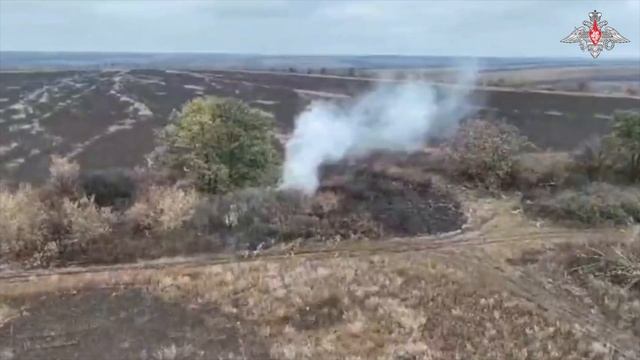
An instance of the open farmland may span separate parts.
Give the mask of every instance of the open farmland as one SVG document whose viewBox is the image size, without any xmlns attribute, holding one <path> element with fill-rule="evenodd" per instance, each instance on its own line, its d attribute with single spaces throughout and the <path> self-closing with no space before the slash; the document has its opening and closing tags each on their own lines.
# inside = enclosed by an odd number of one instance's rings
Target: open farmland
<svg viewBox="0 0 640 360">
<path fill-rule="evenodd" d="M 258 72 L 226 71 L 127 70 L 122 71 L 44 72 L 1 72 L 0 77 L 0 172 L 1 177 L 21 181 L 39 181 L 46 177 L 49 154 L 60 154 L 76 160 L 86 170 L 143 165 L 146 155 L 154 148 L 153 131 L 165 124 L 172 111 L 194 97 L 208 95 L 238 98 L 274 114 L 282 134 L 292 130 L 295 117 L 314 99 L 337 100 L 342 101 L 378 85 L 379 81 L 346 77 Z M 498 88 L 481 88 L 473 94 L 472 104 L 480 116 L 507 120 L 513 123 L 542 149 L 568 150 L 591 136 L 607 132 L 614 110 L 640 109 L 640 98 L 631 96 L 607 96 L 537 91 L 521 91 Z"/>
<path fill-rule="evenodd" d="M 80 164 L 82 171 L 145 165 L 145 155 L 154 149 L 154 134 L 187 100 L 204 95 L 234 97 L 274 114 L 280 135 L 291 133 L 296 116 L 315 99 L 343 103 L 389 80 L 243 71 L 128 70 L 33 73 L 0 73 L 0 180 L 46 182 L 38 187 L 0 187 L 0 231 L 5 237 L 0 249 L 11 248 L 20 238 L 40 246 L 31 254 L 0 252 L 0 359 L 346 359 L 588 359 L 599 360 L 638 359 L 640 331 L 640 232 L 637 188 L 594 183 L 588 193 L 568 181 L 569 151 L 592 136 L 608 134 L 615 110 L 640 109 L 640 97 L 480 87 L 469 96 L 473 118 L 508 120 L 541 149 L 508 158 L 522 166 L 513 187 L 488 191 L 477 180 L 494 173 L 492 167 L 472 180 L 453 175 L 449 166 L 469 166 L 469 162 L 451 160 L 452 143 L 412 154 L 382 153 L 322 166 L 320 187 L 310 198 L 264 186 L 210 195 L 166 183 L 152 176 L 136 178 L 136 195 L 123 205 L 98 205 L 80 190 L 71 160 Z M 482 165 L 496 153 L 481 154 L 493 138 L 486 138 L 468 152 Z M 548 214 L 577 215 L 594 220 L 592 224 L 564 224 Z M 547 202 L 547 191 L 556 186 L 564 203 Z M 498 146 L 496 151 L 516 155 L 514 150 Z M 61 154 L 69 160 L 52 159 L 52 154 Z M 483 129 L 497 125 L 484 121 Z"/>
<path fill-rule="evenodd" d="M 109 230 L 75 246 L 77 232 L 69 236 L 68 247 L 54 248 L 52 261 L 37 253 L 31 270 L 13 262 L 0 262 L 0 359 L 46 359 L 50 358 L 229 359 L 577 359 L 609 360 L 638 359 L 640 330 L 639 283 L 606 280 L 606 270 L 593 276 L 576 271 L 575 262 L 595 244 L 623 263 L 630 279 L 636 279 L 640 229 L 636 222 L 615 227 L 568 227 L 527 212 L 527 199 L 508 190 L 495 197 L 446 176 L 439 150 L 428 149 L 415 155 L 375 154 L 356 163 L 345 162 L 324 166 L 320 189 L 307 203 L 293 195 L 262 189 L 244 189 L 211 199 L 199 194 L 183 226 L 172 231 L 143 230 L 129 224 L 132 208 L 154 213 L 153 201 L 175 208 L 190 194 L 176 189 L 139 196 L 124 213 L 101 208 L 112 220 Z M 145 155 L 154 149 L 154 134 L 185 101 L 205 94 L 238 98 L 274 114 L 280 134 L 292 132 L 295 118 L 310 102 L 319 99 L 343 103 L 379 84 L 372 80 L 331 76 L 219 71 L 128 70 L 99 72 L 1 73 L 0 159 L 2 179 L 39 182 L 48 177 L 49 155 L 57 153 L 78 162 L 84 171 L 145 164 Z M 552 149 L 552 153 L 529 153 L 536 165 L 575 147 L 593 135 L 608 133 L 614 111 L 640 108 L 638 97 L 519 90 L 483 87 L 470 95 L 475 117 L 505 119 L 514 124 L 541 149 Z M 31 223 L 39 201 L 47 200 L 51 179 L 36 193 L 22 187 L 23 198 L 4 190 L 4 202 L 17 204 L 19 218 L 34 228 L 55 229 L 56 214 L 49 223 Z M 72 228 L 91 214 L 100 219 L 92 206 L 61 219 Z M 608 250 L 608 240 L 630 249 L 620 257 L 616 246 Z M 242 217 L 231 227 L 228 222 L 232 213 Z M 62 197 L 62 209 L 76 202 Z M 245 203 L 250 210 L 239 213 L 234 210 Z"/>
</svg>

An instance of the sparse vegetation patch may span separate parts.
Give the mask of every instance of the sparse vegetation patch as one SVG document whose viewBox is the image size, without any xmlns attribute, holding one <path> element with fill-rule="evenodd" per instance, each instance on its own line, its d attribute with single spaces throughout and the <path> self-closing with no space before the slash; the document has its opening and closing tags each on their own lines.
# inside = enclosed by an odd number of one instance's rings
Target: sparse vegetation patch
<svg viewBox="0 0 640 360">
<path fill-rule="evenodd" d="M 624 187 L 603 183 L 592 183 L 580 188 L 562 190 L 555 193 L 547 192 L 532 195 L 533 197 L 525 200 L 525 209 L 531 214 L 558 220 L 568 220 L 590 225 L 617 224 L 617 225 L 628 224 L 640 221 L 640 190 L 636 187 Z"/>
</svg>

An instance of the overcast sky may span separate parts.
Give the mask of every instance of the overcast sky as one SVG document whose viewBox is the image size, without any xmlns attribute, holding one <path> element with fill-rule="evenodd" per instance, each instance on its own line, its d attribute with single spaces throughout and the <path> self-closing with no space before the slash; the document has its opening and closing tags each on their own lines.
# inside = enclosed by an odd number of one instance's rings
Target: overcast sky
<svg viewBox="0 0 640 360">
<path fill-rule="evenodd" d="M 586 19 L 589 11 L 596 9 L 602 12 L 604 19 L 632 42 L 628 44 L 618 44 L 606 57 L 640 57 L 640 0 L 574 1 L 486 1 L 478 0 L 456 1 L 342 1 L 276 0 L 250 1 L 246 0 L 158 1 L 43 0 L 39 1 L 0 0 L 0 50 L 89 51 L 184 52 L 251 53 L 274 54 L 375 54 L 430 55 L 521 56 L 588 56 L 579 50 L 577 44 L 563 44 L 558 42 Z"/>
</svg>

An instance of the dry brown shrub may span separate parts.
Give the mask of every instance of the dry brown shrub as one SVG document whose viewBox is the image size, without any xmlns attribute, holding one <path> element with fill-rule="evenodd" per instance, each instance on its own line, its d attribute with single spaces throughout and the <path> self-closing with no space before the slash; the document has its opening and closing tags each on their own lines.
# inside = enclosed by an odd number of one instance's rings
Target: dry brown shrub
<svg viewBox="0 0 640 360">
<path fill-rule="evenodd" d="M 537 187 L 556 187 L 562 185 L 569 175 L 568 169 L 571 164 L 571 160 L 568 154 L 562 153 L 525 153 L 516 157 L 514 165 L 514 182 L 517 188 L 524 190 Z"/>
<path fill-rule="evenodd" d="M 41 192 L 25 185 L 15 191 L 11 191 L 5 188 L 0 188 L 0 249 L 2 253 L 8 254 L 10 258 L 27 261 L 31 266 L 45 266 L 57 258 L 70 256 L 73 251 L 83 249 L 89 241 L 110 232 L 112 224 L 116 221 L 116 217 L 109 209 L 97 207 L 91 199 L 84 197 L 77 200 L 66 198 L 48 198 L 43 202 Z"/>
<path fill-rule="evenodd" d="M 34 253 L 30 261 L 31 266 L 47 266 L 59 260 L 77 260 L 82 256 L 93 241 L 111 233 L 113 226 L 118 220 L 116 215 L 108 208 L 101 208 L 96 205 L 92 198 L 82 197 L 76 199 L 63 198 L 55 199 L 45 204 L 46 215 L 42 222 L 46 244 L 38 252 Z"/>
<path fill-rule="evenodd" d="M 552 272 L 568 274 L 568 279 L 575 282 L 583 290 L 588 302 L 620 328 L 633 332 L 636 336 L 640 336 L 640 236 L 630 239 L 623 238 L 594 240 L 584 243 L 571 243 L 561 244 L 551 259 Z"/>
<path fill-rule="evenodd" d="M 255 249 L 271 245 L 277 242 L 293 240 L 308 236 L 316 226 L 317 219 L 308 215 L 309 204 L 306 197 L 294 192 L 283 192 L 266 188 L 249 188 L 218 196 L 209 197 L 200 202 L 191 224 L 201 232 L 209 233 L 214 232 L 226 238 L 232 247 Z"/>
<path fill-rule="evenodd" d="M 136 230 L 144 232 L 159 231 L 170 231 L 181 227 L 193 214 L 198 198 L 197 193 L 191 189 L 182 189 L 174 185 L 175 186 L 151 186 L 141 195 L 131 208 L 126 211 L 125 216 L 133 225 Z"/>
<path fill-rule="evenodd" d="M 339 211 L 341 196 L 330 191 L 321 192 L 312 198 L 300 193 L 261 188 L 255 189 L 247 189 L 209 198 L 200 202 L 191 224 L 199 233 L 212 234 L 225 239 L 226 244 L 238 249 L 251 250 L 267 248 L 276 244 L 303 241 L 337 241 L 349 239 L 373 239 L 380 238 L 382 231 L 381 226 L 369 214 L 358 211 L 349 212 Z"/>
<path fill-rule="evenodd" d="M 44 208 L 40 202 L 38 192 L 29 186 L 25 185 L 14 191 L 12 191 L 4 187 L 0 186 L 0 253 L 4 254 L 8 254 L 12 257 L 17 258 L 27 256 L 39 250 L 44 245 L 45 237 L 41 225 L 43 220 L 46 216 Z"/>
<path fill-rule="evenodd" d="M 80 167 L 77 162 L 73 162 L 66 158 L 54 154 L 51 158 L 51 162 L 49 167 L 50 175 L 49 183 L 55 193 L 65 196 L 69 196 L 77 193 L 79 188 L 79 181 Z"/>
<path fill-rule="evenodd" d="M 62 214 L 68 226 L 68 237 L 70 241 L 77 242 L 83 242 L 111 232 L 112 225 L 117 219 L 109 208 L 100 208 L 89 198 L 84 197 L 77 201 L 73 201 L 66 199 L 62 199 Z"/>
<path fill-rule="evenodd" d="M 578 246 L 566 255 L 565 264 L 567 270 L 579 275 L 586 275 L 605 280 L 615 285 L 640 292 L 640 238 L 630 241 L 608 241 L 594 242 Z"/>
<path fill-rule="evenodd" d="M 516 158 L 519 153 L 526 148 L 532 145 L 521 135 L 516 127 L 502 122 L 495 122 L 483 120 L 474 120 L 461 125 L 454 136 L 447 144 L 448 159 L 450 166 L 449 171 L 454 175 L 482 186 L 490 190 L 498 190 L 512 185 Z"/>
</svg>

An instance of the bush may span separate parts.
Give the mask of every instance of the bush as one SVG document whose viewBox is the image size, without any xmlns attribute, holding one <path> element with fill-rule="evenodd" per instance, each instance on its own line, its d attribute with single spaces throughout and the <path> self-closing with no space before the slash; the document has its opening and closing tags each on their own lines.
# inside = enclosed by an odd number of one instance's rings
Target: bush
<svg viewBox="0 0 640 360">
<path fill-rule="evenodd" d="M 514 185 L 521 190 L 530 190 L 538 187 L 553 188 L 563 185 L 569 176 L 568 168 L 570 167 L 571 161 L 570 157 L 564 153 L 525 153 L 517 156 L 514 163 Z"/>
<path fill-rule="evenodd" d="M 622 224 L 640 221 L 640 189 L 631 187 L 619 187 L 605 183 L 592 183 L 579 190 L 566 189 L 555 194 L 548 194 L 531 200 L 524 208 L 535 214 L 558 220 L 569 220 L 591 225 L 596 225 L 605 223 Z"/>
<path fill-rule="evenodd" d="M 108 208 L 98 208 L 90 198 L 82 197 L 78 199 L 72 199 L 64 197 L 43 199 L 43 193 L 24 185 L 15 191 L 10 191 L 5 188 L 0 189 L 0 249 L 2 253 L 13 259 L 26 261 L 33 265 L 48 265 L 53 259 L 72 258 L 76 254 L 85 250 L 88 242 L 111 231 L 112 224 L 117 220 Z"/>
<path fill-rule="evenodd" d="M 318 220 L 306 214 L 309 206 L 308 199 L 303 195 L 293 192 L 284 192 L 268 189 L 250 188 L 207 199 L 198 205 L 192 223 L 200 232 L 221 234 L 226 240 L 227 245 L 237 248 L 247 248 L 252 249 L 269 246 L 279 242 L 288 241 L 312 236 Z"/>
<path fill-rule="evenodd" d="M 493 122 L 482 120 L 474 120 L 461 125 L 456 133 L 448 143 L 448 160 L 451 166 L 450 171 L 455 175 L 474 182 L 490 190 L 496 190 L 507 187 L 513 184 L 514 168 L 516 157 L 525 147 L 530 145 L 525 137 L 521 136 L 516 127 L 502 122 Z"/>
<path fill-rule="evenodd" d="M 596 305 L 594 310 L 599 309 L 602 314 L 620 329 L 632 333 L 636 336 L 640 336 L 640 305 L 638 301 L 640 294 L 640 236 L 636 235 L 633 239 L 623 238 L 597 239 L 582 243 L 571 242 L 559 245 L 558 251 L 554 252 L 554 261 L 550 270 L 558 274 L 568 274 L 570 280 L 574 280 L 581 289 L 583 301 Z M 568 279 L 563 276 L 562 283 Z"/>
<path fill-rule="evenodd" d="M 623 177 L 633 182 L 640 181 L 640 114 L 628 112 L 619 112 L 615 114 L 613 128 L 611 133 L 603 137 L 591 139 L 584 143 L 574 156 L 575 170 L 584 173 L 591 181 L 619 180 Z"/>
<path fill-rule="evenodd" d="M 573 156 L 573 163 L 572 167 L 574 171 L 585 174 L 590 181 L 602 181 L 612 176 L 615 170 L 613 153 L 614 149 L 613 139 L 610 137 L 594 137 L 581 144 L 578 150 Z"/>
<path fill-rule="evenodd" d="M 101 208 L 96 205 L 92 198 L 83 197 L 75 202 L 68 199 L 62 199 L 60 211 L 56 216 L 61 220 L 64 225 L 65 235 L 61 242 L 60 246 L 76 246 L 83 247 L 88 241 L 110 232 L 113 224 L 116 222 L 116 217 L 109 208 Z"/>
<path fill-rule="evenodd" d="M 147 234 L 153 231 L 161 232 L 170 231 L 179 228 L 192 216 L 198 198 L 195 190 L 183 190 L 175 186 L 152 186 L 139 196 L 136 202 L 126 211 L 125 216 L 128 221 L 132 224 L 136 232 L 142 232 Z"/>
<path fill-rule="evenodd" d="M 83 175 L 80 181 L 81 187 L 86 195 L 93 198 L 96 204 L 101 207 L 105 207 L 116 206 L 121 207 L 131 201 L 135 195 L 136 189 L 136 184 L 134 179 L 128 171 L 120 169 L 110 169 L 112 170 L 97 171 L 91 172 Z"/>
<path fill-rule="evenodd" d="M 53 192 L 59 195 L 66 196 L 75 196 L 79 190 L 79 180 L 80 166 L 75 162 L 69 161 L 69 159 L 54 155 L 51 158 L 51 162 L 49 167 L 50 177 L 48 182 Z"/>
<path fill-rule="evenodd" d="M 629 241 L 621 241 L 617 242 L 609 241 L 600 241 L 580 246 L 567 254 L 564 263 L 568 271 L 581 275 L 591 276 L 605 280 L 615 285 L 636 290 L 640 292 L 640 237 Z"/>
<path fill-rule="evenodd" d="M 6 254 L 10 257 L 15 258 L 22 258 L 30 255 L 38 251 L 43 247 L 45 240 L 45 235 L 42 228 L 42 223 L 46 216 L 44 208 L 39 200 L 39 194 L 29 186 L 21 186 L 17 191 L 12 191 L 4 187 L 0 187 L 0 254 Z"/>
<path fill-rule="evenodd" d="M 268 183 L 276 179 L 277 167 L 280 161 L 280 157 L 276 150 L 277 139 L 274 134 L 274 125 L 272 117 L 261 111 L 249 107 L 240 101 L 211 98 L 199 98 L 186 104 L 174 123 L 169 124 L 159 135 L 160 145 L 152 160 L 186 175 L 194 181 L 199 190 L 211 193 L 225 192 L 237 188 L 249 187 Z"/>
<path fill-rule="evenodd" d="M 92 241 L 111 232 L 113 224 L 118 220 L 109 208 L 98 208 L 91 198 L 84 197 L 74 200 L 67 198 L 50 199 L 44 206 L 45 210 L 45 215 L 40 226 L 43 230 L 43 246 L 33 253 L 29 261 L 31 265 L 45 266 L 56 260 L 78 260 L 80 256 L 86 252 L 87 248 Z"/>
</svg>

